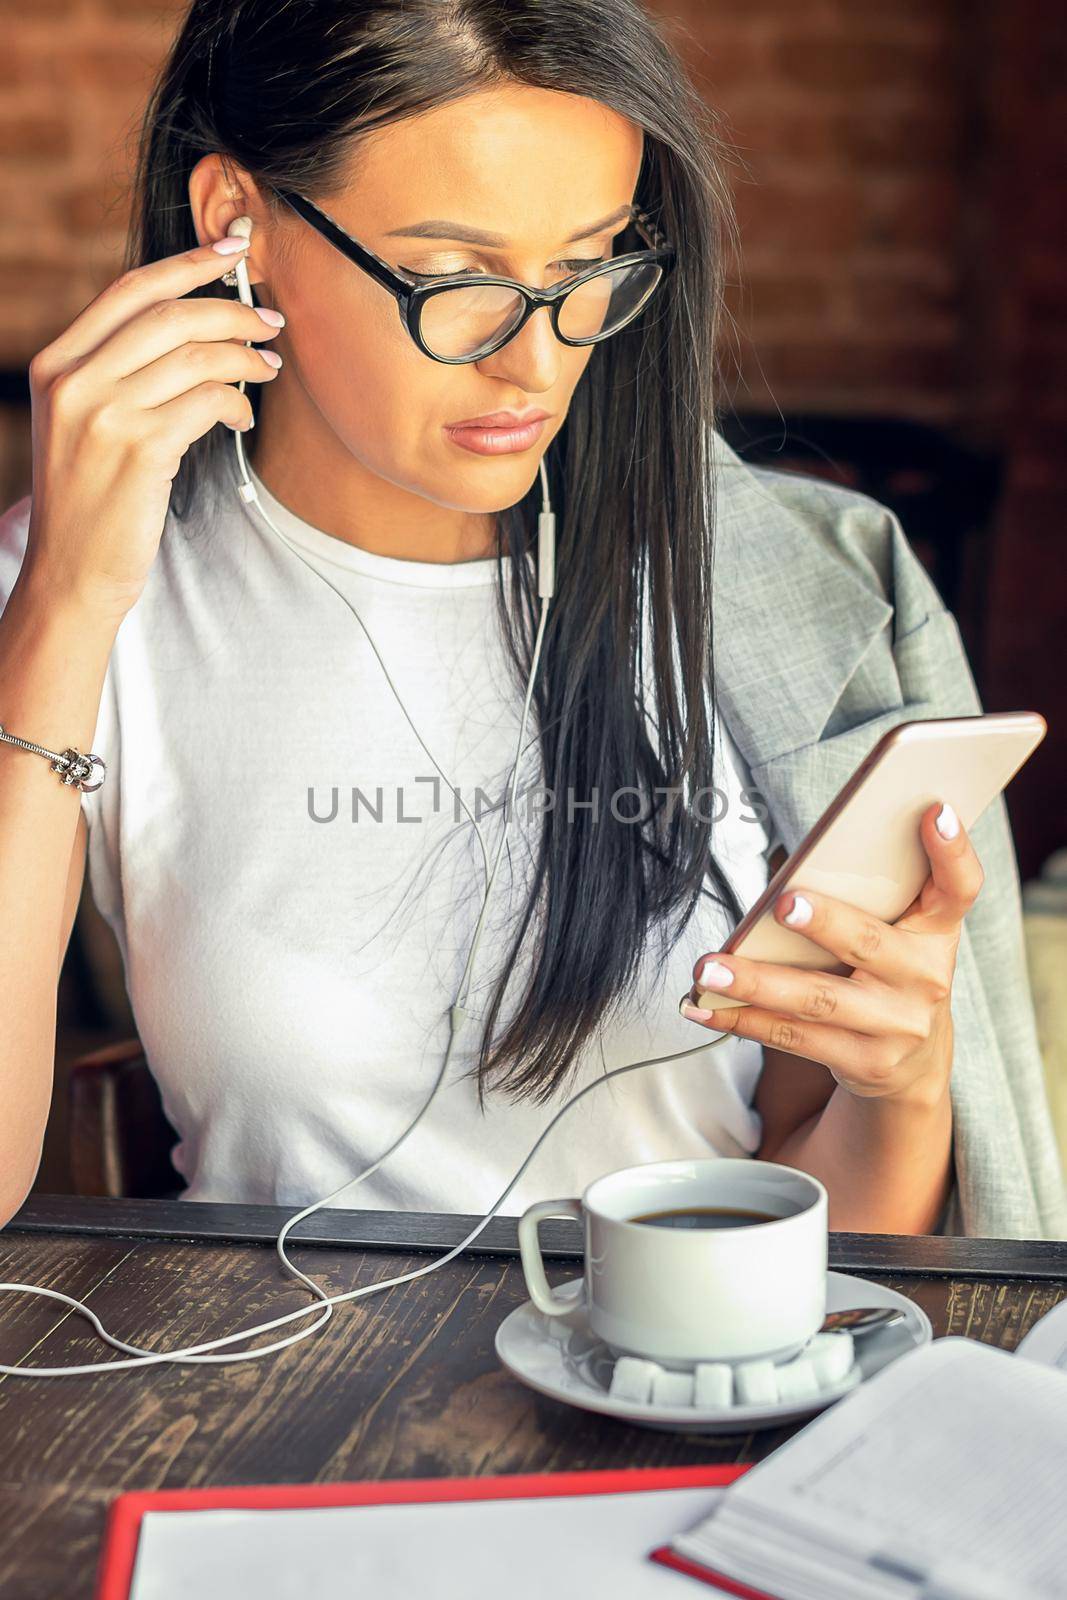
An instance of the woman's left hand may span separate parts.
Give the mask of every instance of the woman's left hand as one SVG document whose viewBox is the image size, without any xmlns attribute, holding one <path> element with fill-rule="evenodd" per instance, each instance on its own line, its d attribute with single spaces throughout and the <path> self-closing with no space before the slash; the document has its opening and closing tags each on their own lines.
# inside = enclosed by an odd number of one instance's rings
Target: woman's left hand
<svg viewBox="0 0 1067 1600">
<path fill-rule="evenodd" d="M 774 908 L 777 919 L 855 969 L 844 976 L 716 953 L 701 957 L 694 967 L 694 985 L 679 1010 L 715 1033 L 730 1032 L 823 1064 L 846 1090 L 860 1097 L 892 1097 L 933 1104 L 946 1092 L 952 1066 L 953 1038 L 950 998 L 962 921 L 985 882 L 981 864 L 952 807 L 935 803 L 922 815 L 920 835 L 932 869 L 921 891 L 900 919 L 891 925 L 843 901 L 804 889 L 783 892 Z M 683 1010 L 701 988 L 731 995 L 749 1004 L 717 1011 Z M 944 838 L 934 822 L 939 815 L 956 832 Z M 718 969 L 730 974 L 726 982 L 711 983 Z"/>
</svg>

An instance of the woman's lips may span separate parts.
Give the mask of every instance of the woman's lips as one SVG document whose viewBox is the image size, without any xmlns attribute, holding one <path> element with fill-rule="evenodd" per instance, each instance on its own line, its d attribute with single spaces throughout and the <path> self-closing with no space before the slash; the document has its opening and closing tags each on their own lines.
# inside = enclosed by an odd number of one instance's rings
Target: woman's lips
<svg viewBox="0 0 1067 1600">
<path fill-rule="evenodd" d="M 444 431 L 456 444 L 475 453 L 490 455 L 509 453 L 530 448 L 537 440 L 549 418 L 545 417 L 522 426 L 492 426 L 478 425 L 446 426 Z"/>
</svg>

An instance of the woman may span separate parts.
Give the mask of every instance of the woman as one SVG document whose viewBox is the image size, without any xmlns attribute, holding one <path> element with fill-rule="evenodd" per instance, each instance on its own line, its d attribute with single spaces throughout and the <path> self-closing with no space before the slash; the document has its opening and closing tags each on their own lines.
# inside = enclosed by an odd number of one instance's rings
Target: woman
<svg viewBox="0 0 1067 1600">
<path fill-rule="evenodd" d="M 607 1068 L 665 1053 L 680 1059 L 600 1085 L 564 1117 L 508 1198 L 507 1212 L 633 1161 L 715 1152 L 791 1162 L 824 1179 L 835 1230 L 1041 1232 L 1061 1226 L 1062 1202 L 1019 957 L 1017 880 L 1000 802 L 983 829 L 997 873 L 983 894 L 986 938 L 1009 949 L 1014 1041 L 976 1031 L 978 950 L 958 1002 L 964 924 L 989 869 L 946 805 L 923 816 L 931 877 L 908 917 L 893 928 L 811 893 L 807 937 L 861 959 L 850 977 L 826 979 L 817 1015 L 798 972 L 712 956 L 767 881 L 772 834 L 790 847 L 885 727 L 913 712 L 901 667 L 910 638 L 917 674 L 941 658 L 956 675 L 919 715 L 974 694 L 950 619 L 886 509 L 858 494 L 746 468 L 715 432 L 715 359 L 729 214 L 716 133 L 673 53 L 635 0 L 254 3 L 194 0 L 146 111 L 129 268 L 33 361 L 34 493 L 4 518 L 12 592 L 0 626 L 4 729 L 49 748 L 100 752 L 110 770 L 78 807 L 33 754 L 4 743 L 2 924 L 25 932 L 5 954 L 5 990 L 28 998 L 6 1040 L 5 1217 L 33 1181 L 50 1090 L 57 949 L 65 951 L 87 856 L 94 899 L 118 936 L 138 1030 L 180 1140 L 173 1155 L 191 1198 L 307 1203 L 374 1164 L 447 1080 L 413 1133 L 342 1204 L 484 1213 L 566 1097 Z M 490 865 L 479 823 L 503 804 L 537 648 L 523 787 L 552 803 L 516 810 L 473 973 L 467 966 Z M 750 1005 L 711 1022 L 707 1052 L 676 1008 L 680 991 L 723 972 Z M 539 623 L 535 547 L 542 467 L 559 519 L 555 595 Z M 252 224 L 243 254 L 261 314 L 228 292 L 236 218 Z M 575 294 L 520 321 L 521 296 L 484 276 Z M 259 503 L 240 500 L 232 431 L 252 428 L 243 442 Z M 463 298 L 424 297 L 421 322 L 406 312 L 414 288 L 445 276 Z M 470 419 L 544 411 L 534 428 L 488 433 Z M 686 783 L 721 800 L 718 812 L 674 803 Z M 604 261 L 644 251 L 605 291 Z"/>
</svg>

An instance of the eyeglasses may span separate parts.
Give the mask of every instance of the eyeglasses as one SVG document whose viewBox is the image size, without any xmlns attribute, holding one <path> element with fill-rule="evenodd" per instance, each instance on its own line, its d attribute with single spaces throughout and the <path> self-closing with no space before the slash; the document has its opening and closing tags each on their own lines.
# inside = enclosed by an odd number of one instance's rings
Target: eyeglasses
<svg viewBox="0 0 1067 1600">
<path fill-rule="evenodd" d="M 631 206 L 631 222 L 649 247 L 604 260 L 548 289 L 539 290 L 500 276 L 459 274 L 436 276 L 431 284 L 420 280 L 421 275 L 392 267 L 303 195 L 271 185 L 276 194 L 330 243 L 396 297 L 402 322 L 420 350 L 432 359 L 449 364 L 465 364 L 484 358 L 512 340 L 538 308 L 547 307 L 557 339 L 570 346 L 584 346 L 604 340 L 635 320 L 675 263 L 676 252 L 645 211 Z"/>
</svg>

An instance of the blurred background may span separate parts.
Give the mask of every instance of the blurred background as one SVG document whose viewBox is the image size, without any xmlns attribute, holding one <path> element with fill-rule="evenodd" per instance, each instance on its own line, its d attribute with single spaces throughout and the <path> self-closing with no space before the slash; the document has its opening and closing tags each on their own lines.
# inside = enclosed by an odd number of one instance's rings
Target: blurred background
<svg viewBox="0 0 1067 1600">
<path fill-rule="evenodd" d="M 1027 953 L 1054 1113 L 1067 1152 L 1067 556 L 1063 526 L 1067 462 L 1067 14 L 1057 0 L 662 0 L 646 0 L 662 19 L 735 152 L 729 170 L 740 226 L 740 259 L 730 263 L 729 312 L 723 346 L 727 438 L 748 459 L 813 473 L 860 488 L 893 507 L 959 623 L 986 709 L 1039 709 L 1050 725 L 1045 742 L 1006 792 L 1024 887 Z M 0 510 L 31 489 L 27 364 L 120 270 L 138 120 L 156 69 L 185 6 L 177 0 L 0 0 Z M 60 985 L 55 1099 L 37 1189 L 109 1191 L 108 1162 L 70 1142 L 70 1065 L 104 1044 L 134 1037 L 117 948 L 86 887 Z M 96 1101 L 79 1111 L 106 1140 L 108 1109 Z"/>
</svg>

